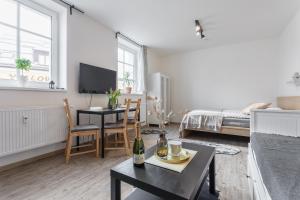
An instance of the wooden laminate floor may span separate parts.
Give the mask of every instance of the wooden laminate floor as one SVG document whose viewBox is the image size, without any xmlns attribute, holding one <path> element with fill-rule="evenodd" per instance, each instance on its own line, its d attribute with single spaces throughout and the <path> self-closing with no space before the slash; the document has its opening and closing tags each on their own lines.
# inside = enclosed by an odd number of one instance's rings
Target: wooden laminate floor
<svg viewBox="0 0 300 200">
<path fill-rule="evenodd" d="M 105 159 L 97 159 L 92 155 L 84 155 L 72 158 L 69 165 L 65 164 L 63 155 L 59 155 L 47 158 L 22 166 L 6 171 L 0 173 L 0 200 L 45 200 L 49 199 L 54 200 L 110 200 L 110 176 L 109 172 L 110 168 L 128 158 L 123 152 L 107 152 Z M 220 199 L 225 200 L 249 200 L 249 194 L 246 175 L 247 161 L 247 145 L 248 141 L 240 138 L 232 137 L 220 137 L 219 135 L 205 134 L 200 135 L 199 134 L 193 134 L 189 137 L 198 140 L 217 142 L 225 144 L 229 144 L 240 148 L 242 152 L 237 155 L 232 156 L 228 155 L 216 155 L 216 174 L 217 188 L 220 192 Z M 156 143 L 157 135 L 143 135 L 146 147 L 152 146 Z M 174 138 L 178 137 L 177 126 L 172 125 L 169 130 L 168 138 Z M 122 197 L 126 197 L 127 194 L 132 191 L 132 187 L 126 184 L 122 184 Z"/>
</svg>

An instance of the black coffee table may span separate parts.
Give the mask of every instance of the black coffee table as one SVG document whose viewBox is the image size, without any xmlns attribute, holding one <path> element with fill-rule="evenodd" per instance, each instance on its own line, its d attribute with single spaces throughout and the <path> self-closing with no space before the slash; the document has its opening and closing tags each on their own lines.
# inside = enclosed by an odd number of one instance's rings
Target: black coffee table
<svg viewBox="0 0 300 200">
<path fill-rule="evenodd" d="M 176 172 L 149 164 L 145 163 L 145 167 L 141 168 L 134 167 L 131 158 L 125 161 L 111 169 L 111 200 L 121 200 L 121 181 L 125 182 L 137 188 L 137 189 L 128 196 L 125 200 L 160 200 L 164 199 L 169 200 L 187 200 L 210 199 L 217 199 L 218 194 L 216 193 L 215 186 L 215 148 L 189 143 L 183 143 L 183 148 L 194 150 L 198 152 L 182 173 Z M 151 147 L 146 153 L 146 159 L 153 155 L 155 147 Z M 209 186 L 207 186 L 206 180 L 209 175 Z"/>
</svg>

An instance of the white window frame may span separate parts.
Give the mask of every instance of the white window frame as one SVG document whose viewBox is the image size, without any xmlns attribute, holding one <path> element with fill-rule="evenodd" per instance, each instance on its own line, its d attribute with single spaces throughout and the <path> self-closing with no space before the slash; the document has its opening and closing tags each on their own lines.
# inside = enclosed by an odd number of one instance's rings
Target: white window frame
<svg viewBox="0 0 300 200">
<path fill-rule="evenodd" d="M 58 67 L 59 59 L 59 53 L 58 49 L 59 43 L 59 34 L 58 13 L 52 10 L 33 2 L 29 0 L 14 0 L 17 4 L 17 23 L 16 27 L 12 25 L 0 22 L 2 25 L 13 28 L 17 30 L 16 47 L 17 57 L 21 56 L 20 55 L 20 32 L 22 31 L 44 38 L 51 39 L 51 63 L 49 71 L 50 78 L 49 82 L 52 80 L 59 86 L 59 65 Z M 20 28 L 20 5 L 28 7 L 47 16 L 51 17 L 51 38 Z M 20 87 L 17 80 L 4 80 L 0 80 L 0 87 L 4 88 L 11 87 Z M 28 81 L 26 88 L 48 88 L 50 84 L 46 83 L 43 83 Z M 16 69 L 17 79 L 20 75 L 20 71 Z"/>
<path fill-rule="evenodd" d="M 127 46 L 123 44 L 119 43 L 118 45 L 118 49 L 122 49 L 124 51 L 123 58 L 124 61 L 120 63 L 124 64 L 122 65 L 126 64 L 129 65 L 131 64 L 125 63 L 125 50 L 126 51 L 132 53 L 134 55 L 133 72 L 133 78 L 134 82 L 132 88 L 132 92 L 134 92 L 135 94 L 136 90 L 137 75 L 137 71 L 138 57 L 137 59 L 138 54 L 137 50 L 134 49 Z M 119 81 L 119 76 L 117 76 L 117 81 Z M 119 62 L 119 57 L 118 59 L 118 64 Z M 119 69 L 117 73 L 119 74 Z M 119 88 L 117 89 L 121 89 L 123 88 Z M 122 80 L 123 82 L 125 81 L 123 80 Z M 125 89 L 124 87 L 123 89 Z"/>
</svg>

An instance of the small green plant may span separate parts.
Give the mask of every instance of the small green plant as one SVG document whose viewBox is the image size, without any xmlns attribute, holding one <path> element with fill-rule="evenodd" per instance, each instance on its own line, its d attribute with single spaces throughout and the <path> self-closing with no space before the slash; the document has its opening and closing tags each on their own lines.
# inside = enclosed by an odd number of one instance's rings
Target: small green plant
<svg viewBox="0 0 300 200">
<path fill-rule="evenodd" d="M 129 87 L 135 82 L 133 80 L 129 79 L 130 75 L 130 73 L 129 72 L 125 72 L 123 78 L 125 86 Z"/>
<path fill-rule="evenodd" d="M 23 77 L 24 73 L 24 69 L 26 71 L 29 71 L 30 70 L 32 66 L 31 65 L 31 61 L 27 59 L 21 58 L 19 58 L 15 60 L 16 66 L 17 69 L 21 70 L 22 74 Z"/>
<path fill-rule="evenodd" d="M 118 99 L 121 95 L 121 91 L 118 89 L 114 90 L 111 88 L 110 90 L 106 92 L 107 95 L 109 99 L 108 106 L 111 108 L 115 109 L 117 107 L 118 103 Z"/>
</svg>

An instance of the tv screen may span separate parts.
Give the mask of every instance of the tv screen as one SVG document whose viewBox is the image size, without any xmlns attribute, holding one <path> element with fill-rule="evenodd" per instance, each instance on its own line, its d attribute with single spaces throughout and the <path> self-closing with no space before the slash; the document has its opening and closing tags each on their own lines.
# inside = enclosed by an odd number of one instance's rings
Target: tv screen
<svg viewBox="0 0 300 200">
<path fill-rule="evenodd" d="M 115 90 L 116 88 L 116 78 L 117 74 L 116 71 L 111 70 L 98 67 L 89 65 L 87 64 L 80 63 L 80 68 L 79 89 L 79 93 L 101 94 L 104 94 L 111 88 Z"/>
</svg>

